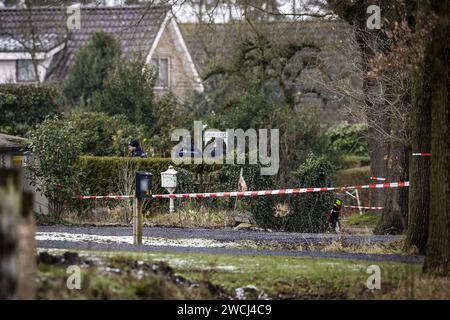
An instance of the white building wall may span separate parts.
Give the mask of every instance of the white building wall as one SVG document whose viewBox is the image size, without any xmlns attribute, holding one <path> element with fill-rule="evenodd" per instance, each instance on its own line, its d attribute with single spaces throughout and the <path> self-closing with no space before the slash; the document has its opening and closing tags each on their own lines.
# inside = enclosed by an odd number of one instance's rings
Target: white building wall
<svg viewBox="0 0 450 320">
<path fill-rule="evenodd" d="M 16 78 L 16 61 L 14 60 L 0 60 L 0 83 L 8 83 L 15 82 Z"/>
<path fill-rule="evenodd" d="M 16 83 L 16 60 L 0 60 L 0 84 L 5 83 Z M 42 60 L 37 60 L 38 66 L 38 77 L 40 83 L 44 82 L 47 70 L 52 60 L 52 55 Z"/>
</svg>

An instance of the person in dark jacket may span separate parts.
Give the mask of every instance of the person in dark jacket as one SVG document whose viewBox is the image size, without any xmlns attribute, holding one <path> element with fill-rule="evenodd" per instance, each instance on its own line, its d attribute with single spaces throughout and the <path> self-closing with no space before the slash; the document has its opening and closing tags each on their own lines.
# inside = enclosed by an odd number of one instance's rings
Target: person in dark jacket
<svg viewBox="0 0 450 320">
<path fill-rule="evenodd" d="M 128 150 L 130 153 L 131 157 L 138 157 L 145 158 L 147 157 L 147 153 L 143 151 L 138 141 L 133 139 L 134 140 L 131 140 L 128 146 Z"/>
</svg>

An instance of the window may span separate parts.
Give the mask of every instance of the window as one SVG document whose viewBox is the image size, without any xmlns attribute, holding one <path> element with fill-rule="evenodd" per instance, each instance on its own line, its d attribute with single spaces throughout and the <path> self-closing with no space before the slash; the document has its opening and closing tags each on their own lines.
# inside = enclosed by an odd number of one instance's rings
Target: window
<svg viewBox="0 0 450 320">
<path fill-rule="evenodd" d="M 18 168 L 22 167 L 23 163 L 23 161 L 24 157 L 20 155 L 14 155 L 12 158 L 12 167 L 14 168 Z"/>
<path fill-rule="evenodd" d="M 30 60 L 17 60 L 17 66 L 16 64 L 17 74 L 17 81 L 19 82 L 23 82 L 36 81 L 37 79 L 33 61 L 29 59 Z"/>
<path fill-rule="evenodd" d="M 151 62 L 154 69 L 157 72 L 158 76 L 156 83 L 156 87 L 164 87 L 164 88 L 169 86 L 169 59 L 165 58 L 152 58 Z"/>
</svg>

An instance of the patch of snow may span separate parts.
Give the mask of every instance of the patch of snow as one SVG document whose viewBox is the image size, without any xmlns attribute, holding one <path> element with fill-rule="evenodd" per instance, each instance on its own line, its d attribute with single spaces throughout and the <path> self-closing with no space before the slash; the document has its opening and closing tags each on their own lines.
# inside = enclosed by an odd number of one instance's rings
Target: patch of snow
<svg viewBox="0 0 450 320">
<path fill-rule="evenodd" d="M 78 234 L 59 232 L 36 232 L 36 241 L 58 241 L 102 243 L 133 244 L 133 236 L 109 236 L 85 234 Z M 156 246 L 168 246 L 191 247 L 222 248 L 237 248 L 242 246 L 239 242 L 225 242 L 209 239 L 173 239 L 149 237 L 143 237 L 143 245 Z"/>
</svg>

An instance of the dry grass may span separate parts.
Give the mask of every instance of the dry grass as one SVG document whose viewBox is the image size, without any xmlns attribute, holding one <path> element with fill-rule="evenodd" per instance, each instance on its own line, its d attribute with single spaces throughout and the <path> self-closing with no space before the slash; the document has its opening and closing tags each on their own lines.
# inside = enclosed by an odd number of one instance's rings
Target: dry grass
<svg viewBox="0 0 450 320">
<path fill-rule="evenodd" d="M 169 213 L 167 208 L 162 208 L 156 207 L 144 213 L 144 225 L 151 226 L 184 227 L 197 228 L 209 228 L 232 227 L 234 226 L 233 212 L 205 207 L 193 206 L 186 206 L 177 209 L 175 213 Z M 104 226 L 111 225 L 130 225 L 131 221 L 127 221 L 126 217 L 130 220 L 132 216 L 131 212 L 125 213 L 129 208 L 125 205 L 116 202 L 114 206 L 108 207 L 106 204 L 99 201 L 98 203 L 93 203 L 91 207 L 85 210 L 83 214 L 67 211 L 62 217 L 62 221 L 53 221 L 50 216 L 40 216 L 38 224 L 44 225 L 48 224 L 61 223 L 73 225 L 82 225 L 84 224 Z"/>
<path fill-rule="evenodd" d="M 278 242 L 268 242 L 270 241 L 259 242 L 258 248 L 269 249 L 281 249 L 301 251 L 310 251 L 333 252 L 359 253 L 374 254 L 408 254 L 403 251 L 404 240 L 399 240 L 385 243 L 374 243 L 369 241 L 362 244 L 349 244 L 344 241 L 333 241 L 329 243 L 322 244 L 312 243 L 304 243 L 300 244 L 296 243 Z"/>
<path fill-rule="evenodd" d="M 347 244 L 342 241 L 335 241 L 331 243 L 320 246 L 312 246 L 317 247 L 316 250 L 327 252 L 341 252 L 356 253 L 379 254 L 402 254 L 403 240 L 384 243 L 374 243 L 369 241 L 365 243 L 361 244 Z"/>
<path fill-rule="evenodd" d="M 446 300 L 450 300 L 450 278 L 436 278 L 425 275 L 416 276 L 413 272 L 408 279 L 401 280 L 396 287 L 394 287 L 379 298 L 384 299 L 413 299 L 422 300 L 427 299 Z"/>
<path fill-rule="evenodd" d="M 188 208 L 180 209 L 173 213 L 165 212 L 160 212 L 146 218 L 144 222 L 146 225 L 157 226 L 184 227 L 191 228 L 213 228 L 230 227 L 234 226 L 234 220 L 231 212 L 219 210 L 210 209 L 206 207 L 194 208 L 196 209 Z"/>
<path fill-rule="evenodd" d="M 91 208 L 81 215 L 76 212 L 67 212 L 62 216 L 62 220 L 64 223 L 77 225 L 78 224 L 84 224 L 107 225 L 127 225 L 130 223 L 125 220 L 124 210 L 126 210 L 124 206 L 119 205 L 112 208 L 97 206 Z"/>
</svg>

